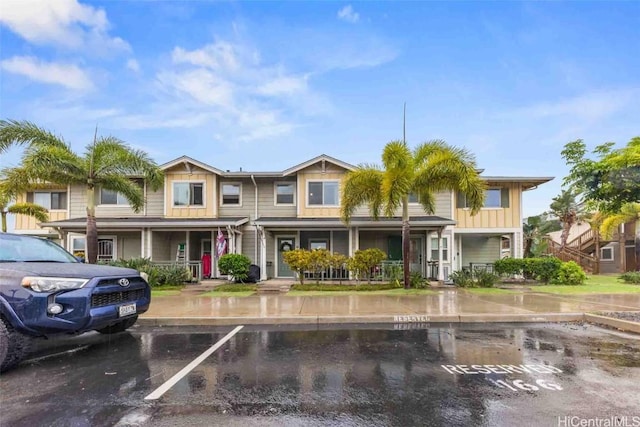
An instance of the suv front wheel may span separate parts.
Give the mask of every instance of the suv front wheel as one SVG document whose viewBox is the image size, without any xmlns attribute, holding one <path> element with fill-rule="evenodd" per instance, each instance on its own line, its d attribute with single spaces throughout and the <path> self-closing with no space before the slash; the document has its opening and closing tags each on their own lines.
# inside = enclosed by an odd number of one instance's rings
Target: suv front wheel
<svg viewBox="0 0 640 427">
<path fill-rule="evenodd" d="M 133 316 L 112 325 L 100 329 L 96 329 L 97 332 L 104 334 L 113 334 L 122 332 L 134 325 L 136 323 L 138 316 Z"/>
<path fill-rule="evenodd" d="M 22 361 L 29 350 L 31 342 L 31 338 L 16 331 L 11 324 L 2 317 L 0 317 L 0 372 L 4 372 L 16 366 Z"/>
</svg>

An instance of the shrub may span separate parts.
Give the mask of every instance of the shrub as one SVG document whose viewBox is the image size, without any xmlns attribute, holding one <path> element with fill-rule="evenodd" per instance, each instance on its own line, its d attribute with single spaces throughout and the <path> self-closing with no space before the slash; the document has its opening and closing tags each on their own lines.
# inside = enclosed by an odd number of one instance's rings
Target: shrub
<svg viewBox="0 0 640 427">
<path fill-rule="evenodd" d="M 156 287 L 168 285 L 179 285 L 191 280 L 192 276 L 189 269 L 182 265 L 177 265 L 162 266 L 154 265 L 150 259 L 146 258 L 133 258 L 128 260 L 122 259 L 108 262 L 109 265 L 135 269 L 148 275 L 147 280 L 151 287 Z"/>
<path fill-rule="evenodd" d="M 450 273 L 449 277 L 453 282 L 456 286 L 465 288 L 469 287 L 473 287 L 475 284 L 473 278 L 472 271 L 464 269 L 466 270 L 460 270 Z"/>
<path fill-rule="evenodd" d="M 555 282 L 560 285 L 584 285 L 587 277 L 583 270 L 575 261 L 569 261 L 562 264 L 558 272 Z"/>
<path fill-rule="evenodd" d="M 283 253 L 283 259 L 293 271 L 297 273 L 300 281 L 300 284 L 304 284 L 304 272 L 311 268 L 311 252 L 305 249 L 293 249 L 295 250 L 290 250 Z"/>
<path fill-rule="evenodd" d="M 316 249 L 309 252 L 309 271 L 312 271 L 317 281 L 324 271 L 329 268 L 330 264 L 331 255 L 329 251 L 325 249 Z"/>
<path fill-rule="evenodd" d="M 624 282 L 634 284 L 640 284 L 640 272 L 627 272 L 623 274 L 618 277 L 624 281 Z"/>
<path fill-rule="evenodd" d="M 423 277 L 421 273 L 417 272 L 411 272 L 410 277 L 410 286 L 413 288 L 419 289 L 423 289 L 427 287 L 427 282 Z M 398 283 L 400 282 L 396 280 L 397 284 Z"/>
<path fill-rule="evenodd" d="M 218 267 L 221 273 L 229 275 L 236 281 L 243 281 L 248 277 L 249 267 L 251 264 L 251 260 L 246 256 L 242 254 L 224 254 L 218 261 Z"/>
<path fill-rule="evenodd" d="M 348 257 L 342 254 L 338 253 L 332 253 L 329 258 L 329 265 L 334 271 L 338 271 L 345 268 L 348 258 Z M 342 275 L 338 273 L 338 279 L 341 284 L 342 279 Z"/>
<path fill-rule="evenodd" d="M 555 279 L 562 263 L 558 258 L 552 257 L 541 257 L 539 258 L 526 258 L 522 259 L 506 258 L 499 260 L 494 263 L 494 268 L 497 273 L 503 275 L 515 275 L 522 274 L 527 279 L 536 279 L 541 281 L 547 283 Z"/>
<path fill-rule="evenodd" d="M 507 275 L 512 276 L 522 274 L 524 264 L 522 259 L 510 258 L 508 257 L 495 261 L 494 265 L 494 269 L 497 274 L 503 275 Z"/>
<path fill-rule="evenodd" d="M 354 254 L 354 256 L 347 261 L 348 268 L 355 273 L 358 280 L 362 279 L 363 277 L 367 277 L 367 282 L 370 283 L 371 275 L 371 270 L 385 259 L 386 259 L 386 254 L 378 248 L 371 248 L 364 250 L 357 250 Z"/>
<path fill-rule="evenodd" d="M 475 282 L 476 286 L 484 288 L 489 288 L 493 287 L 499 278 L 499 276 L 492 272 L 480 269 L 474 271 L 472 275 Z"/>
<path fill-rule="evenodd" d="M 541 281 L 547 284 L 553 280 L 557 277 L 563 265 L 562 261 L 557 258 L 553 257 L 545 257 L 543 258 L 530 258 L 536 260 L 536 264 L 534 268 L 534 273 L 536 278 Z M 570 261 L 578 267 L 582 272 L 582 270 L 574 261 Z"/>
</svg>

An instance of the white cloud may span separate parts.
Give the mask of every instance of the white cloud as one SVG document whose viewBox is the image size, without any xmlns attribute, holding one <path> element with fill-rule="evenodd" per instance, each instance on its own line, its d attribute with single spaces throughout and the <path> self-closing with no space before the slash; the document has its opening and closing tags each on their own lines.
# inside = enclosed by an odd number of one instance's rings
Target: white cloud
<svg viewBox="0 0 640 427">
<path fill-rule="evenodd" d="M 0 64 L 3 69 L 9 72 L 25 76 L 35 81 L 44 83 L 61 85 L 74 90 L 87 90 L 93 87 L 92 82 L 87 73 L 77 66 L 72 64 L 65 64 L 49 62 L 45 62 L 33 57 L 23 56 L 15 56 L 5 60 L 3 60 Z"/>
<path fill-rule="evenodd" d="M 337 17 L 341 20 L 352 23 L 356 23 L 359 21 L 360 17 L 358 13 L 354 11 L 351 5 L 347 5 L 341 9 L 337 12 Z"/>
<path fill-rule="evenodd" d="M 139 73 L 140 71 L 140 66 L 137 60 L 132 58 L 126 62 L 126 68 L 134 72 L 135 73 Z"/>
<path fill-rule="evenodd" d="M 87 5 L 80 4 L 77 0 L 4 0 L 0 22 L 29 42 L 40 45 L 57 45 L 72 49 L 90 48 L 88 51 L 100 54 L 108 54 L 114 51 L 127 51 L 131 48 L 125 41 L 118 37 L 108 36 L 109 22 L 104 10 Z"/>
</svg>

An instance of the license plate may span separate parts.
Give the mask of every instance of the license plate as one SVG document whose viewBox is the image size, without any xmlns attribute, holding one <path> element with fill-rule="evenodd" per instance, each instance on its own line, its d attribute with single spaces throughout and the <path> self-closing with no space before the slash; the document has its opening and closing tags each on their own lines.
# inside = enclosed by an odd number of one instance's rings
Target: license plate
<svg viewBox="0 0 640 427">
<path fill-rule="evenodd" d="M 119 317 L 122 317 L 137 313 L 136 312 L 136 305 L 137 304 L 134 303 L 130 304 L 119 306 Z"/>
</svg>

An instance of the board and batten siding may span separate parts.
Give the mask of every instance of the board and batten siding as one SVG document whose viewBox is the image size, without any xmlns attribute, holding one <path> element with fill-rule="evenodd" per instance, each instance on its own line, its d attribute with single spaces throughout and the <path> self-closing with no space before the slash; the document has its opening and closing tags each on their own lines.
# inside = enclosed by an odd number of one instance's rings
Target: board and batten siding
<svg viewBox="0 0 640 427">
<path fill-rule="evenodd" d="M 498 236 L 493 237 L 477 236 L 468 236 L 464 235 L 462 238 L 462 265 L 467 266 L 471 263 L 492 263 L 499 259 L 501 255 L 501 238 Z"/>
<path fill-rule="evenodd" d="M 340 206 L 309 206 L 307 198 L 307 183 L 311 181 L 331 181 L 335 180 L 339 181 L 338 202 L 340 201 L 342 186 L 342 180 L 346 171 L 337 167 L 329 168 L 327 162 L 327 168 L 325 172 L 320 171 L 314 166 L 304 169 L 297 174 L 297 201 L 299 205 L 299 217 L 325 218 L 330 217 L 335 218 L 340 216 Z"/>
<path fill-rule="evenodd" d="M 15 220 L 14 229 L 22 231 L 37 230 L 48 230 L 53 232 L 53 229 L 47 227 L 43 228 L 38 226 L 38 220 L 30 216 L 22 215 L 16 215 Z M 55 221 L 64 220 L 69 218 L 67 209 L 62 209 L 60 210 L 50 210 L 48 213 L 49 221 Z M 66 191 L 66 187 L 60 187 L 56 186 L 47 189 L 37 190 L 42 192 L 53 191 Z M 17 197 L 16 203 L 25 203 L 27 200 L 27 194 L 23 193 Z M 66 197 L 70 197 L 68 193 Z"/>
<path fill-rule="evenodd" d="M 469 209 L 456 207 L 455 212 L 455 219 L 457 222 L 456 228 L 517 228 L 522 227 L 520 213 L 520 209 L 522 188 L 519 183 L 500 183 L 500 185 L 492 185 L 489 183 L 489 188 L 509 188 L 509 207 L 503 208 L 482 208 L 476 215 L 472 216 Z"/>
<path fill-rule="evenodd" d="M 216 176 L 210 172 L 202 171 L 194 172 L 190 173 L 186 172 L 172 172 L 165 173 L 165 195 L 166 217 L 171 218 L 212 218 L 217 215 L 216 186 Z M 204 206 L 178 207 L 173 206 L 173 182 L 185 182 L 204 183 L 203 195 L 203 199 Z"/>
</svg>

